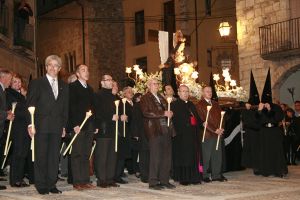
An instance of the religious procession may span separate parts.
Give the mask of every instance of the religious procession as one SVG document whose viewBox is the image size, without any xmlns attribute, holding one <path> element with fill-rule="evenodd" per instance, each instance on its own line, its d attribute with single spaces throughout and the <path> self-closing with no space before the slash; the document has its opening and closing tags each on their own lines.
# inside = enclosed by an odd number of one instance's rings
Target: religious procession
<svg viewBox="0 0 300 200">
<path fill-rule="evenodd" d="M 223 174 L 230 170 L 253 169 L 253 176 L 286 178 L 288 174 L 288 165 L 297 165 L 300 145 L 300 100 L 295 100 L 295 110 L 277 102 L 273 102 L 271 88 L 271 79 L 270 70 L 267 76 L 262 96 L 260 98 L 252 73 L 248 99 L 245 98 L 245 91 L 236 85 L 235 80 L 231 80 L 229 70 L 223 69 L 224 85 L 220 84 L 220 74 L 211 74 L 210 84 L 197 84 L 196 63 L 189 60 L 185 53 L 185 39 L 180 31 L 176 31 L 174 48 L 163 64 L 159 66 L 159 72 L 150 75 L 141 71 L 138 65 L 126 68 L 128 79 L 127 85 L 121 89 L 113 74 L 104 74 L 100 79 L 100 89 L 95 92 L 88 83 L 90 74 L 87 64 L 78 64 L 74 72 L 68 79 L 67 83 L 60 79 L 59 73 L 63 63 L 58 55 L 50 55 L 45 59 L 46 75 L 38 79 L 31 80 L 27 88 L 20 75 L 4 68 L 0 69 L 1 123 L 1 176 L 7 172 L 10 186 L 15 188 L 34 187 L 40 195 L 63 193 L 56 185 L 58 181 L 66 181 L 77 191 L 95 190 L 101 188 L 120 187 L 120 184 L 130 184 L 126 176 L 132 175 L 148 185 L 150 190 L 176 190 L 174 182 L 187 187 L 193 185 L 212 184 L 229 181 Z M 241 147 L 241 151 L 226 151 L 226 147 L 231 145 Z M 221 97 L 226 92 L 237 99 Z M 5 190 L 6 186 L 1 184 L 0 189 Z M 96 177 L 95 182 L 91 181 L 92 176 Z"/>
<path fill-rule="evenodd" d="M 97 199 L 140 200 L 176 200 L 300 200 L 300 194 L 300 41 L 300 0 L 75 0 L 0 0 L 0 200 L 92 200 Z"/>
</svg>

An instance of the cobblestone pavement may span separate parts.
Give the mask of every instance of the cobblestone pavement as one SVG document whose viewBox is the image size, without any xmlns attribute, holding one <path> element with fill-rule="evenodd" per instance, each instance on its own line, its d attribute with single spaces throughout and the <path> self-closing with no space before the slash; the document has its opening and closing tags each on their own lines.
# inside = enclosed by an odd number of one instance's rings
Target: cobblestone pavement
<svg viewBox="0 0 300 200">
<path fill-rule="evenodd" d="M 0 192 L 0 200 L 67 200 L 82 200 L 105 199 L 120 199 L 134 200 L 141 199 L 145 200 L 166 199 L 179 199 L 216 200 L 281 200 L 285 199 L 292 200 L 300 200 L 300 166 L 293 166 L 289 168 L 289 174 L 287 178 L 282 178 L 254 176 L 250 170 L 226 173 L 225 175 L 229 181 L 224 183 L 217 182 L 198 185 L 186 186 L 182 186 L 175 183 L 177 187 L 175 190 L 163 190 L 159 191 L 149 190 L 147 184 L 141 183 L 138 179 L 133 176 L 129 176 L 129 184 L 123 185 L 119 188 L 112 188 L 106 189 L 98 188 L 94 190 L 90 190 L 81 192 L 73 190 L 72 186 L 67 184 L 65 181 L 61 181 L 57 184 L 58 188 L 62 190 L 64 194 L 58 195 L 54 195 L 54 194 L 42 196 L 36 192 L 33 186 L 23 189 L 9 187 L 8 189 Z M 2 185 L 8 183 L 1 182 Z"/>
</svg>

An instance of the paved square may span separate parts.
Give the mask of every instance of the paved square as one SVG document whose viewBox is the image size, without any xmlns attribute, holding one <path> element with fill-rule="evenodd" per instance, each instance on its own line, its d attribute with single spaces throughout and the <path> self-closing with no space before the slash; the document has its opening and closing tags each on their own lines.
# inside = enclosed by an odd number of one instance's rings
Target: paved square
<svg viewBox="0 0 300 200">
<path fill-rule="evenodd" d="M 112 188 L 106 189 L 98 188 L 94 190 L 89 190 L 81 192 L 73 190 L 72 186 L 63 181 L 58 183 L 58 188 L 63 191 L 63 195 L 50 195 L 42 196 L 37 193 L 33 186 L 23 189 L 9 187 L 8 189 L 0 192 L 0 199 L 5 200 L 85 200 L 101 199 L 136 200 L 140 199 L 145 200 L 164 199 L 168 200 L 172 199 L 219 200 L 281 200 L 285 199 L 292 200 L 300 200 L 300 166 L 293 166 L 289 168 L 289 174 L 287 178 L 281 179 L 282 178 L 268 177 L 254 176 L 251 170 L 247 170 L 227 173 L 225 175 L 229 180 L 228 182 L 222 183 L 217 182 L 205 184 L 188 186 L 183 186 L 176 184 L 177 188 L 174 190 L 163 190 L 159 191 L 149 190 L 147 184 L 141 183 L 138 179 L 133 176 L 129 176 L 129 184 L 123 185 L 119 188 Z M 3 182 L 0 184 L 8 184 Z"/>
</svg>

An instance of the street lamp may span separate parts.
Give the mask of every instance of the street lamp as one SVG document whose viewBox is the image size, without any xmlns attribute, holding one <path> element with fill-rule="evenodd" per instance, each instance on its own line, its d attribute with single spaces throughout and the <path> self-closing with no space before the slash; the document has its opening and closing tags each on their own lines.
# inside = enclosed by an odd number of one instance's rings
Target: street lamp
<svg viewBox="0 0 300 200">
<path fill-rule="evenodd" d="M 225 37 L 229 36 L 231 27 L 229 24 L 229 22 L 221 22 L 219 26 L 219 32 L 221 36 L 221 37 Z"/>
</svg>

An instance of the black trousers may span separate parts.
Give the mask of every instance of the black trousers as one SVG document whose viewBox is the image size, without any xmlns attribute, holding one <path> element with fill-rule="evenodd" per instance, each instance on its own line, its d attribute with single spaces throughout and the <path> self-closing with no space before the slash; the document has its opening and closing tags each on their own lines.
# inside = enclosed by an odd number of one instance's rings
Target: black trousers
<svg viewBox="0 0 300 200">
<path fill-rule="evenodd" d="M 35 186 L 37 190 L 42 189 L 47 189 L 49 190 L 55 187 L 57 181 L 59 166 L 59 155 L 61 140 L 61 133 L 37 133 L 35 136 L 35 155 L 34 170 Z"/>
<path fill-rule="evenodd" d="M 115 148 L 114 144 L 115 144 L 114 138 L 97 138 L 96 141 L 97 142 L 94 154 L 94 168 L 97 179 L 97 184 L 104 183 L 113 183 L 114 181 L 115 174 L 117 161 L 117 153 L 115 152 Z"/>
<path fill-rule="evenodd" d="M 169 182 L 171 166 L 172 150 L 172 145 L 171 138 L 170 134 L 166 133 L 163 134 L 158 136 L 155 136 L 149 139 L 150 158 L 149 173 L 149 184 L 150 186 L 155 185 L 159 183 L 166 184 Z"/>
<path fill-rule="evenodd" d="M 91 152 L 93 137 L 93 132 L 87 132 L 81 131 L 72 145 L 71 160 L 71 166 L 73 177 L 73 184 L 86 184 L 90 183 L 89 168 L 89 157 Z"/>
<path fill-rule="evenodd" d="M 22 182 L 25 174 L 24 169 L 25 171 L 26 159 L 27 157 L 29 152 L 30 146 L 30 139 L 28 135 L 25 130 L 14 130 L 12 133 L 12 140 L 13 138 L 12 145 L 12 149 L 10 168 L 10 185 L 13 185 L 19 182 Z"/>
<path fill-rule="evenodd" d="M 223 149 L 221 145 L 222 145 L 222 139 L 220 139 L 219 147 L 218 150 L 216 150 L 217 138 L 211 138 L 205 139 L 204 143 L 202 143 L 203 164 L 203 178 L 210 178 L 210 171 L 211 173 L 211 178 L 214 179 L 220 178 L 222 173 L 222 155 Z"/>
<path fill-rule="evenodd" d="M 150 153 L 149 149 L 141 149 L 139 152 L 139 168 L 142 182 L 143 181 L 148 181 L 149 179 L 149 167 L 150 157 Z"/>
</svg>

